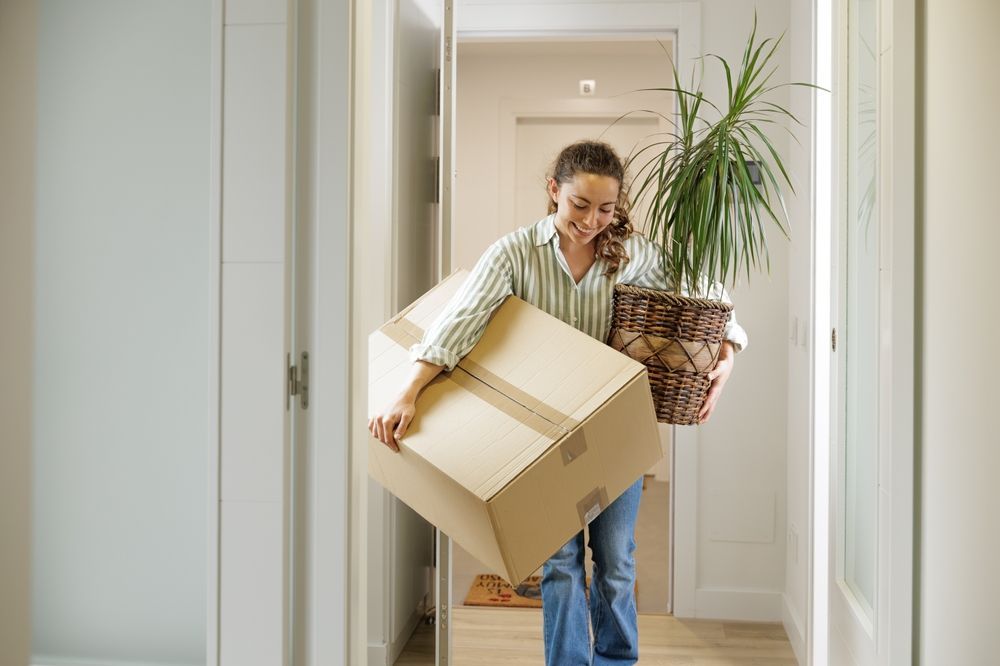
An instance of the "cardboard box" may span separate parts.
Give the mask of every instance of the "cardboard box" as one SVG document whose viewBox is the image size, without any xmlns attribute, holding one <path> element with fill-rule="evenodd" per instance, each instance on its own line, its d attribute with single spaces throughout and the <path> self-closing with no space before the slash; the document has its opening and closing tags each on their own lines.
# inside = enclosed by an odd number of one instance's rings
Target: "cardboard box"
<svg viewBox="0 0 1000 666">
<path fill-rule="evenodd" d="M 516 587 L 663 456 L 646 370 L 644 366 L 516 297 L 509 297 L 493 315 L 480 341 L 452 372 L 439 374 L 418 397 L 415 416 L 396 453 L 372 437 L 369 446 L 369 475 Z M 400 390 L 410 371 L 409 349 L 435 319 L 468 275 L 464 270 L 452 275 L 369 337 L 369 414 L 382 409 Z"/>
</svg>

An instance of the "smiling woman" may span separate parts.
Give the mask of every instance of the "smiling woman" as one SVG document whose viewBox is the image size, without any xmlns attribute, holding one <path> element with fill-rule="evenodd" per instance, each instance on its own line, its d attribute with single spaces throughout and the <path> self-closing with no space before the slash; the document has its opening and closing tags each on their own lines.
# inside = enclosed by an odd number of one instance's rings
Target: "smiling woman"
<svg viewBox="0 0 1000 666">
<path fill-rule="evenodd" d="M 606 141 L 625 156 L 637 137 L 670 130 L 676 99 L 649 93 L 624 102 L 606 96 L 645 86 L 669 86 L 671 58 L 686 80 L 705 52 L 737 59 L 753 19 L 754 5 L 733 0 L 649 3 L 538 2 L 530 13 L 511 12 L 509 2 L 479 0 L 456 7 L 457 34 L 444 30 L 442 56 L 463 60 L 453 89 L 443 80 L 442 99 L 457 95 L 456 165 L 441 172 L 441 182 L 454 184 L 455 214 L 437 226 L 435 242 L 451 243 L 452 261 L 443 254 L 437 268 L 445 274 L 459 267 L 471 267 L 492 244 L 520 226 L 543 222 L 540 200 L 546 168 L 560 148 L 582 137 Z M 734 294 L 754 333 L 756 351 L 743 355 L 707 428 L 668 428 L 673 435 L 670 474 L 669 610 L 682 617 L 709 616 L 751 620 L 780 620 L 787 604 L 790 617 L 785 623 L 799 651 L 803 651 L 810 622 L 807 599 L 812 523 L 797 507 L 810 506 L 808 455 L 811 439 L 804 419 L 813 404 L 804 338 L 813 328 L 812 266 L 808 258 L 812 239 L 803 234 L 793 249 L 795 261 L 779 245 L 772 257 L 774 280 Z M 378 208 L 399 190 L 384 178 L 394 167 L 392 154 L 416 118 L 384 119 L 382 90 L 404 91 L 415 79 L 408 68 L 391 68 L 396 60 L 417 61 L 391 31 L 411 28 L 400 16 L 370 17 L 358 2 L 362 31 L 357 41 L 355 116 L 359 120 L 356 149 L 355 303 L 362 321 L 354 324 L 353 363 L 364 366 L 364 336 L 402 306 L 394 289 L 411 292 L 410 277 L 385 249 L 414 231 L 397 229 L 403 220 Z M 391 501 L 372 492 L 364 502 L 367 437 L 353 443 L 352 470 L 351 607 L 365 603 L 369 631 L 351 629 L 351 649 L 372 651 L 397 640 L 412 606 L 404 607 L 422 561 L 394 538 Z M 779 76 L 804 80 L 812 71 L 815 26 L 810 4 L 757 4 L 762 32 L 776 35 L 788 28 L 792 56 L 778 55 Z M 801 148 L 781 140 L 775 148 L 788 159 L 801 197 L 790 203 L 797 220 L 811 220 L 813 150 L 807 140 Z M 552 232 L 529 252 L 551 242 L 565 262 L 539 266 L 584 291 L 601 269 L 571 270 L 566 260 L 575 230 L 561 235 L 551 219 Z M 433 602 L 452 605 L 451 549 L 443 539 L 433 579 L 439 583 Z M 584 243 L 600 217 L 600 196 L 571 201 Z M 667 118 L 622 123 L 600 136 L 613 119 L 640 103 L 658 110 Z M 815 100 L 777 91 L 774 103 L 797 110 L 809 109 Z M 441 660 L 450 659 L 446 639 L 452 625 L 437 607 Z M 706 94 L 714 99 L 725 94 L 725 78 L 706 71 Z M 584 99 L 578 95 L 579 80 L 596 80 L 595 95 Z M 360 371 L 354 389 L 363 404 L 367 380 Z M 571 301 L 564 303 L 561 317 L 581 317 Z M 455 576 L 454 600 L 459 600 L 466 589 Z M 787 324 L 797 323 L 794 341 L 789 346 Z M 634 256 L 619 272 L 636 270 Z M 442 188 L 442 214 L 451 195 Z M 439 130 L 447 135 L 453 128 L 443 119 Z M 789 372 L 772 370 L 786 362 Z M 464 572 L 456 554 L 456 573 Z M 575 208 L 596 205 L 596 212 Z"/>
<path fill-rule="evenodd" d="M 415 414 L 417 398 L 424 387 L 442 371 L 451 371 L 481 338 L 492 313 L 512 294 L 604 343 L 611 327 L 611 298 L 615 285 L 626 283 L 665 289 L 667 277 L 655 246 L 631 228 L 623 163 L 610 144 L 586 140 L 564 147 L 556 158 L 548 184 L 551 212 L 547 216 L 496 241 L 484 253 L 461 288 L 411 351 L 413 366 L 397 397 L 369 419 L 369 432 L 395 452 Z M 641 477 L 589 524 L 589 542 L 595 564 L 589 601 L 593 615 L 594 655 L 633 664 L 639 655 L 635 596 L 634 532 L 642 489 Z M 582 530 L 544 564 L 542 582 L 546 664 L 587 663 L 593 658 L 587 638 L 590 624 L 584 592 L 584 534 Z M 732 355 L 747 345 L 747 336 L 732 314 L 726 328 L 727 344 L 714 377 L 713 390 L 717 396 L 732 370 Z"/>
</svg>

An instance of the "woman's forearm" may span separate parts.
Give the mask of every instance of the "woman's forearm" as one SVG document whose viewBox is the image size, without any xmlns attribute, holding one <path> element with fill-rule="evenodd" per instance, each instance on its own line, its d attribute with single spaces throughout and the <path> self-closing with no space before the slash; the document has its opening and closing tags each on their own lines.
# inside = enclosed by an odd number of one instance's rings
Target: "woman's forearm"
<svg viewBox="0 0 1000 666">
<path fill-rule="evenodd" d="M 404 384 L 400 397 L 412 402 L 415 401 L 421 390 L 437 376 L 443 371 L 445 366 L 431 363 L 427 361 L 420 360 L 413 362 L 411 371 Z"/>
</svg>

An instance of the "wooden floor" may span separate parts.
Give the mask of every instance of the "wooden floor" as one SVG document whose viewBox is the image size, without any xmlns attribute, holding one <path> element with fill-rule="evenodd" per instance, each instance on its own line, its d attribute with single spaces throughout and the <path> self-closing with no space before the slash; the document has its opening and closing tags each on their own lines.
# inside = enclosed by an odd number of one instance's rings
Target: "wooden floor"
<svg viewBox="0 0 1000 666">
<path fill-rule="evenodd" d="M 791 666 L 797 663 L 781 624 L 729 622 L 702 620 L 682 620 L 666 615 L 641 614 L 639 618 L 640 662 L 643 666 L 751 666 Z M 540 610 L 498 609 L 455 607 L 453 611 L 453 663 L 459 666 L 526 665 L 538 666 L 543 663 L 542 623 Z M 432 666 L 434 659 L 434 626 L 421 625 L 396 663 L 400 666 Z"/>
</svg>

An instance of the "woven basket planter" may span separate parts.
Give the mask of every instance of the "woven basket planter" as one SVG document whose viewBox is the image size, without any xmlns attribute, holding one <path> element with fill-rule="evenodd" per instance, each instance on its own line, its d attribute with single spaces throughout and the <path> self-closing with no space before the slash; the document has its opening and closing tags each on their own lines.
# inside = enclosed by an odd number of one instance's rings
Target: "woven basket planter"
<svg viewBox="0 0 1000 666">
<path fill-rule="evenodd" d="M 648 371 L 657 418 L 660 422 L 681 425 L 696 424 L 710 385 L 707 375 L 716 365 L 732 305 L 718 301 L 680 296 L 669 292 L 626 285 L 616 285 L 614 290 L 612 325 L 607 344 L 645 365 Z"/>
</svg>

